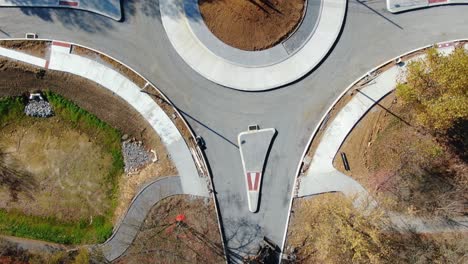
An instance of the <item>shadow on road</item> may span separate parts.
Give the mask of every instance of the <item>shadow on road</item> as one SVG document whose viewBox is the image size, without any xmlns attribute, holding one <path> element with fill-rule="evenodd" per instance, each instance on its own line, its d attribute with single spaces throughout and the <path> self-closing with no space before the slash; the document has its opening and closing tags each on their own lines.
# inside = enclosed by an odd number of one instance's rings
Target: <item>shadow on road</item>
<svg viewBox="0 0 468 264">
<path fill-rule="evenodd" d="M 238 145 L 237 145 L 233 142 L 218 132 L 206 125 L 205 124 L 189 114 L 180 109 L 176 107 L 179 112 L 190 119 L 194 121 L 216 135 L 224 140 L 233 146 L 237 148 L 239 148 Z"/>
<path fill-rule="evenodd" d="M 385 20 L 401 30 L 405 29 L 398 24 L 387 17 L 383 15 L 383 14 L 366 4 L 367 1 L 365 0 L 355 0 L 355 1 L 368 9 Z"/>
<path fill-rule="evenodd" d="M 252 245 L 257 245 L 261 237 L 261 228 L 259 225 L 251 224 L 245 219 L 236 220 L 232 219 L 233 220 L 224 221 L 223 226 L 225 238 L 227 257 L 229 263 L 237 263 L 243 260 L 245 255 L 252 254 Z"/>
</svg>

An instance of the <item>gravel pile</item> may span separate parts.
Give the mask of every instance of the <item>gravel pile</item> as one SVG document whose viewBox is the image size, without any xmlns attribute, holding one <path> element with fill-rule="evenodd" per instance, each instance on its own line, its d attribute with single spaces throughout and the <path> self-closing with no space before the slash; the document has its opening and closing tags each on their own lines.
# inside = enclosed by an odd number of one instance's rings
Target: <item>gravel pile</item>
<svg viewBox="0 0 468 264">
<path fill-rule="evenodd" d="M 41 100 L 30 100 L 28 104 L 26 106 L 24 111 L 26 115 L 33 117 L 45 118 L 53 116 L 54 114 L 53 110 L 51 106 L 47 101 Z"/>
<path fill-rule="evenodd" d="M 122 151 L 124 159 L 125 167 L 125 173 L 133 172 L 137 170 L 143 166 L 151 162 L 153 158 L 153 154 L 147 151 L 143 146 L 142 142 L 140 141 L 129 140 L 122 143 Z"/>
</svg>

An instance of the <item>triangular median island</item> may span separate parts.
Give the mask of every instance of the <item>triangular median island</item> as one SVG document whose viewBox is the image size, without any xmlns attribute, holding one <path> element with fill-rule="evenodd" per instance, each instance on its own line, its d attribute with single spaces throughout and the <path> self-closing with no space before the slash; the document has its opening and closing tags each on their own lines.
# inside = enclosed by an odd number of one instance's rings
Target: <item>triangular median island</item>
<svg viewBox="0 0 468 264">
<path fill-rule="evenodd" d="M 244 173 L 243 177 L 244 177 L 246 183 L 245 187 L 247 191 L 248 204 L 250 212 L 256 212 L 258 209 L 258 203 L 260 194 L 262 178 L 263 178 L 263 170 L 265 161 L 273 138 L 276 133 L 275 128 L 263 129 L 258 129 L 258 126 L 253 126 L 254 128 L 239 134 L 238 140 Z"/>
</svg>

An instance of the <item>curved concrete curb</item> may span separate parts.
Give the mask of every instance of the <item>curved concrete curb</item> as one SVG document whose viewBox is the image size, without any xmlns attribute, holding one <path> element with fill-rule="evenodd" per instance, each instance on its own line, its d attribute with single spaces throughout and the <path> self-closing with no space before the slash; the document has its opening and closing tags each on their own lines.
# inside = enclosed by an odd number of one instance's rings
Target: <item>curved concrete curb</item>
<svg viewBox="0 0 468 264">
<path fill-rule="evenodd" d="M 363 75 L 347 87 L 336 99 L 330 106 L 322 117 L 320 121 L 313 131 L 307 143 L 299 163 L 296 170 L 296 176 L 292 191 L 292 193 L 289 208 L 289 214 L 287 219 L 285 232 L 283 238 L 282 246 L 281 247 L 283 252 L 286 243 L 287 231 L 289 224 L 291 216 L 291 212 L 294 198 L 301 196 L 298 195 L 300 182 L 301 173 L 301 169 L 304 165 L 306 156 L 311 146 L 314 139 L 320 131 L 325 127 L 331 112 L 337 103 L 359 82 L 365 78 L 371 73 L 376 72 L 380 68 L 392 62 L 401 57 L 403 57 L 413 53 L 433 46 L 438 47 L 440 51 L 444 52 L 444 47 L 448 52 L 453 48 L 452 44 L 457 42 L 468 41 L 468 39 L 458 39 L 439 43 L 435 45 L 428 45 L 421 47 L 417 48 L 392 59 L 384 62 L 372 69 L 367 73 Z M 338 172 L 337 177 L 333 177 L 336 179 L 344 174 Z M 352 178 L 344 175 L 346 178 L 342 179 L 348 181 Z M 464 48 L 468 50 L 468 44 L 464 44 Z M 359 187 L 355 185 L 357 187 L 357 191 L 361 190 L 362 186 Z M 333 191 L 339 191 L 338 188 L 333 188 Z M 333 172 L 337 170 L 333 168 Z M 342 185 L 340 189 L 344 189 Z M 319 193 L 323 193 L 321 190 Z M 356 184 L 352 182 L 351 184 Z M 352 191 L 352 189 L 348 191 Z"/>
<path fill-rule="evenodd" d="M 246 91 L 263 91 L 281 86 L 299 79 L 319 64 L 329 51 L 335 42 L 341 30 L 346 10 L 346 0 L 324 0 L 322 4 L 322 10 L 313 35 L 307 41 L 298 51 L 283 61 L 268 66 L 252 67 L 244 66 L 230 62 L 216 55 L 201 42 L 192 31 L 188 19 L 194 19 L 187 16 L 184 6 L 184 0 L 160 0 L 161 19 L 169 39 L 174 48 L 189 66 L 204 77 L 223 86 Z"/>
<path fill-rule="evenodd" d="M 219 230 L 225 255 L 226 255 L 226 248 L 220 220 L 220 213 L 216 199 L 215 192 L 213 191 L 212 177 L 203 152 L 195 142 L 195 135 L 191 128 L 176 107 L 172 103 L 159 89 L 143 76 L 124 63 L 106 54 L 103 55 L 108 57 L 129 69 L 134 73 L 146 81 L 146 85 L 151 87 L 156 90 L 159 95 L 170 105 L 190 133 L 192 138 L 187 140 L 192 140 L 194 144 L 191 148 L 185 143 L 185 147 L 191 150 L 193 160 L 198 167 L 199 177 L 194 183 L 196 187 L 201 188 L 201 192 L 194 195 L 198 195 L 207 197 L 211 196 L 214 202 L 218 223 Z M 0 57 L 1 55 L 35 65 L 37 66 L 46 68 L 49 64 L 46 60 L 15 51 L 6 49 L 0 47 Z M 74 43 L 69 43 L 69 44 L 87 49 L 99 54 L 102 54 L 100 51 L 81 45 Z M 52 42 L 55 40 L 45 39 L 36 39 L 28 41 L 48 41 Z M 186 186 L 190 186 L 190 180 L 184 181 Z M 1 40 L 24 40 L 22 39 L 15 39 L 0 39 Z M 175 128 L 177 133 L 182 137 L 176 127 Z M 156 107 L 160 107 L 156 103 Z M 186 151 L 183 151 L 186 155 Z M 206 179 L 209 182 L 205 182 Z M 178 169 L 180 174 L 179 167 Z"/>
<path fill-rule="evenodd" d="M 112 261 L 124 254 L 139 232 L 142 225 L 152 207 L 161 200 L 174 195 L 183 194 L 180 178 L 181 177 L 175 176 L 158 179 L 144 186 L 132 201 L 128 210 L 122 220 L 114 230 L 113 235 L 104 243 L 100 247 L 106 259 Z"/>
<path fill-rule="evenodd" d="M 90 12 L 105 16 L 118 21 L 122 19 L 121 5 L 120 0 L 0 0 L 0 7 L 27 7 L 33 8 L 37 7 L 60 8 L 68 8 L 81 10 Z"/>
<path fill-rule="evenodd" d="M 195 37 L 209 50 L 215 55 L 231 63 L 245 67 L 264 67 L 278 63 L 288 58 L 302 47 L 310 38 L 314 33 L 316 22 L 319 20 L 322 7 L 323 0 L 306 0 L 302 19 L 297 28 L 284 40 L 280 43 L 268 49 L 256 51 L 251 51 L 243 50 L 227 45 L 211 32 L 211 31 L 204 22 L 199 7 L 198 0 L 184 0 L 183 4 L 185 15 L 188 17 L 187 21 L 190 28 Z"/>
<path fill-rule="evenodd" d="M 148 94 L 142 93 L 139 87 L 130 80 L 118 72 L 93 60 L 70 53 L 71 47 L 70 43 L 53 41 L 50 54 L 50 60 L 45 62 L 45 68 L 66 72 L 77 75 L 95 82 L 108 89 L 123 99 L 144 117 L 157 133 L 171 156 L 180 176 L 184 193 L 206 197 L 210 196 L 208 189 L 209 184 L 208 179 L 200 176 L 191 152 L 179 131 L 172 121 L 157 103 L 153 101 Z M 28 63 L 33 63 L 28 60 L 33 56 L 24 56 L 24 53 L 4 49 L 0 49 L 0 55 Z"/>
<path fill-rule="evenodd" d="M 329 192 L 342 192 L 348 195 L 355 193 L 361 193 L 367 196 L 367 191 L 356 181 L 336 170 L 333 166 L 333 160 L 342 144 L 354 127 L 368 111 L 380 100 L 389 93 L 394 90 L 401 73 L 406 70 L 406 64 L 400 65 L 395 65 L 381 73 L 377 75 L 373 74 L 376 70 L 386 64 L 393 63 L 389 60 L 357 80 L 349 87 L 345 91 L 339 98 L 339 99 L 356 84 L 366 78 L 368 82 L 355 91 L 357 92 L 346 105 L 342 107 L 331 122 L 325 127 L 325 122 L 332 108 L 331 107 L 318 128 L 326 127 L 318 145 L 312 157 L 310 165 L 305 174 L 300 177 L 299 180 L 297 196 L 300 197 Z M 462 40 L 455 40 L 434 45 L 441 54 L 450 54 L 454 49 L 454 44 Z M 400 57 L 407 55 L 428 47 L 426 46 L 402 55 Z M 425 57 L 425 54 L 412 57 L 409 61 Z M 313 136 L 319 131 L 315 129 Z M 339 101 L 337 99 L 332 107 Z M 299 165 L 302 166 L 303 162 Z"/>
<path fill-rule="evenodd" d="M 406 11 L 436 6 L 456 4 L 468 4 L 468 0 L 387 0 L 386 2 L 387 6 L 387 10 L 393 13 L 403 12 Z"/>
</svg>

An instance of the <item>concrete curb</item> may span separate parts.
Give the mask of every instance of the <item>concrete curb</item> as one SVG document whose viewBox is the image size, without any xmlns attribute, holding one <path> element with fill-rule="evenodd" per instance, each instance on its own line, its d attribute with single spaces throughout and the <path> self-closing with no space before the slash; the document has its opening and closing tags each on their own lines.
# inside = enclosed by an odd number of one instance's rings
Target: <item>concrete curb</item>
<svg viewBox="0 0 468 264">
<path fill-rule="evenodd" d="M 412 10 L 424 8 L 429 7 L 445 5 L 460 4 L 468 4 L 468 0 L 387 0 L 386 2 L 387 6 L 387 10 L 391 12 L 392 13 L 397 13 Z"/>
<path fill-rule="evenodd" d="M 199 172 L 195 164 L 207 164 L 202 160 L 198 160 L 192 154 L 182 137 L 179 131 L 170 119 L 154 101 L 147 95 L 140 92 L 140 88 L 124 76 L 114 70 L 87 58 L 68 53 L 72 44 L 67 42 L 52 41 L 51 56 L 51 60 L 45 65 L 51 69 L 68 72 L 91 80 L 100 84 L 120 96 L 136 109 L 153 127 L 158 133 L 170 154 L 174 157 L 181 157 L 182 153 L 184 156 L 182 160 L 175 159 L 173 160 L 181 176 L 183 185 L 188 194 L 199 195 L 209 197 L 208 186 L 204 179 L 206 175 Z M 21 60 L 30 57 L 14 57 L 21 52 L 10 53 L 5 54 L 1 54 L 14 59 Z M 200 182 L 195 189 L 195 192 L 190 191 L 196 182 Z M 192 175 L 188 178 L 193 179 L 193 181 L 184 180 L 188 175 Z M 63 50 L 63 45 L 68 46 Z M 59 48 L 64 52 L 59 52 Z M 24 62 L 29 63 L 29 61 Z"/>
<path fill-rule="evenodd" d="M 301 175 L 301 169 L 304 164 L 304 160 L 311 146 L 314 139 L 317 135 L 319 131 L 325 127 L 329 117 L 330 113 L 338 102 L 360 81 L 366 77 L 370 73 L 377 71 L 377 70 L 401 57 L 402 57 L 431 47 L 435 45 L 433 44 L 428 45 L 417 48 L 398 56 L 384 62 L 373 68 L 367 73 L 364 74 L 352 83 L 339 95 L 325 112 L 317 125 L 314 129 L 306 145 L 296 170 L 296 175 L 291 193 L 291 198 L 289 208 L 289 213 L 287 217 L 286 226 L 282 244 L 281 248 L 283 253 L 287 238 L 288 228 L 291 217 L 291 213 L 293 202 L 297 195 L 298 187 L 298 179 Z M 447 43 L 451 43 L 463 41 L 467 41 L 468 39 L 456 39 L 435 44 L 436 45 L 440 46 Z"/>
<path fill-rule="evenodd" d="M 324 1 L 321 15 L 314 33 L 302 48 L 285 60 L 272 65 L 261 67 L 247 67 L 232 63 L 216 55 L 203 45 L 199 39 L 192 32 L 183 7 L 183 0 L 160 0 L 160 9 L 162 22 L 171 43 L 177 52 L 190 67 L 204 77 L 223 86 L 245 91 L 262 91 L 272 89 L 292 82 L 300 78 L 309 72 L 320 63 L 332 47 L 340 33 L 346 12 L 347 0 L 328 0 Z"/>
<path fill-rule="evenodd" d="M 122 16 L 121 5 L 120 0 L 32 0 L 28 1 L 12 0 L 0 0 L 0 7 L 12 7 L 42 8 L 65 8 L 81 10 L 90 12 L 98 14 L 112 19 L 118 21 L 122 20 Z"/>
<path fill-rule="evenodd" d="M 106 56 L 129 69 L 135 74 L 141 78 L 157 92 L 173 109 L 177 115 L 183 122 L 185 126 L 190 133 L 192 139 L 186 139 L 192 141 L 192 147 L 190 153 L 197 153 L 197 155 L 192 155 L 193 160 L 196 165 L 201 165 L 198 167 L 199 177 L 208 177 L 208 184 L 207 188 L 208 194 L 205 196 L 210 196 L 213 200 L 215 207 L 218 223 L 219 230 L 225 255 L 226 255 L 226 248 L 224 235 L 221 226 L 220 213 L 215 194 L 213 190 L 213 185 L 211 172 L 207 164 L 206 158 L 203 152 L 200 147 L 196 144 L 195 135 L 192 129 L 177 108 L 158 88 L 142 75 L 126 64 L 120 61 L 115 58 L 92 48 L 82 45 L 69 42 L 65 42 L 72 45 L 81 47 Z M 56 40 L 46 39 L 35 39 L 27 41 L 50 41 L 51 43 Z M 26 40 L 21 38 L 11 38 L 9 39 L 0 39 L 1 40 Z M 47 62 L 45 62 L 42 67 L 47 67 Z M 39 64 L 43 65 L 42 60 Z M 187 141 L 187 147 L 190 148 Z"/>
</svg>

